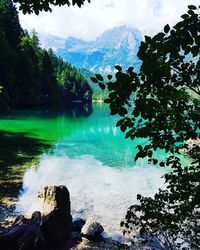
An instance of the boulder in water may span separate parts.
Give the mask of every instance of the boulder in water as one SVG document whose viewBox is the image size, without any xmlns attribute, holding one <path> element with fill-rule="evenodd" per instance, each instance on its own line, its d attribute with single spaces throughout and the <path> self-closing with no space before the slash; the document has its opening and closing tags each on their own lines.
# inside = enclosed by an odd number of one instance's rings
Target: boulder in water
<svg viewBox="0 0 200 250">
<path fill-rule="evenodd" d="M 41 212 L 43 220 L 42 225 L 42 230 L 47 241 L 48 242 L 62 242 L 68 239 L 70 236 L 71 231 L 72 227 L 72 217 L 70 213 L 70 197 L 68 189 L 64 186 L 45 186 L 38 194 L 38 198 L 43 200 L 42 201 L 42 208 Z"/>
<path fill-rule="evenodd" d="M 97 222 L 94 218 L 91 218 L 87 220 L 81 231 L 81 235 L 86 238 L 91 239 L 96 239 L 100 238 L 101 233 L 104 231 L 104 230 L 101 224 Z"/>
</svg>

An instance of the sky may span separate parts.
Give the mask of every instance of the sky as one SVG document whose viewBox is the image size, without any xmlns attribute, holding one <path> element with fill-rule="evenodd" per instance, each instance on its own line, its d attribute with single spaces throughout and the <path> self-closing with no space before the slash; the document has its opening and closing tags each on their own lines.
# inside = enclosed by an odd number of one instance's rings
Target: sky
<svg viewBox="0 0 200 250">
<path fill-rule="evenodd" d="M 86 40 L 93 40 L 103 32 L 106 30 L 117 26 L 126 25 L 136 28 L 141 31 L 143 35 L 152 35 L 162 30 L 165 24 L 173 25 L 180 20 L 180 16 L 186 12 L 188 5 L 193 4 L 197 6 L 200 4 L 199 0 L 91 0 L 91 3 L 86 3 L 81 9 L 76 6 L 69 7 L 65 6 L 59 7 L 53 7 L 53 13 L 47 13 L 43 12 L 38 16 L 33 14 L 29 15 L 23 15 L 20 11 L 20 19 L 22 27 L 30 31 L 34 28 L 40 35 L 53 35 L 62 38 L 66 38 L 70 36 Z"/>
</svg>

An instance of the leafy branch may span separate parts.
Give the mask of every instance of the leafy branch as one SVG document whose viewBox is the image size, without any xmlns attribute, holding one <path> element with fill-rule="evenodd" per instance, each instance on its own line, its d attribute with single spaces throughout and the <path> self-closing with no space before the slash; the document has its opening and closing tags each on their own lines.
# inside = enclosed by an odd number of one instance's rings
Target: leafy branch
<svg viewBox="0 0 200 250">
<path fill-rule="evenodd" d="M 130 139 L 141 138 L 148 141 L 144 144 L 137 145 L 138 150 L 135 159 L 148 157 L 148 162 L 154 165 L 158 164 L 162 167 L 167 166 L 171 168 L 171 172 L 164 175 L 167 188 L 163 190 L 161 189 L 152 197 L 137 196 L 139 204 L 131 206 L 128 210 L 125 219 L 121 224 L 125 233 L 130 234 L 134 227 L 138 233 L 142 242 L 154 248 L 161 249 L 191 249 L 196 250 L 200 248 L 200 204 L 199 200 L 200 190 L 200 97 L 200 88 L 200 21 L 199 8 L 189 4 L 187 13 L 181 16 L 181 20 L 172 28 L 168 25 L 164 26 L 164 30 L 153 37 L 146 36 L 140 47 L 138 54 L 141 64 L 139 72 L 132 67 L 124 71 L 119 65 L 115 66 L 116 72 L 115 76 L 108 75 L 106 80 L 96 76 L 92 80 L 103 89 L 108 89 L 108 96 L 105 101 L 110 107 L 111 115 L 118 114 L 121 118 L 116 125 L 125 133 L 125 137 Z M 169 154 L 165 161 L 155 158 L 155 153 L 158 148 Z M 183 150 L 191 160 L 189 164 L 180 164 Z M 193 91 L 197 95 L 189 94 L 189 90 Z"/>
</svg>

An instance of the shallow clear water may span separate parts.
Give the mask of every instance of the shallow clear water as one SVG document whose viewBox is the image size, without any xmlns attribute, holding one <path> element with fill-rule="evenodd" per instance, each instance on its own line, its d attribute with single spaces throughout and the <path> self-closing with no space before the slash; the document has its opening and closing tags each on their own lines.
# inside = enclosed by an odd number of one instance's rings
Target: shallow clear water
<svg viewBox="0 0 200 250">
<path fill-rule="evenodd" d="M 100 221 L 108 232 L 112 234 L 117 234 L 119 229 L 119 224 L 125 213 L 128 207 L 136 201 L 136 196 L 139 192 L 144 195 L 152 195 L 157 189 L 163 185 L 163 181 L 159 178 L 163 175 L 164 170 L 154 166 L 148 166 L 146 161 L 134 162 L 135 146 L 139 143 L 145 143 L 144 141 L 136 140 L 132 142 L 124 139 L 124 134 L 114 126 L 118 118 L 110 116 L 108 108 L 104 105 L 95 105 L 92 110 L 83 114 L 75 112 L 60 113 L 53 111 L 49 112 L 45 111 L 14 112 L 1 116 L 0 125 L 0 131 L 16 133 L 25 133 L 27 137 L 42 141 L 50 145 L 40 156 L 40 163 L 38 168 L 32 167 L 25 173 L 23 184 L 23 190 L 21 194 L 17 210 L 26 213 L 30 213 L 39 206 L 36 201 L 38 191 L 42 186 L 51 184 L 56 185 L 63 184 L 67 186 L 71 195 L 72 210 L 74 217 L 79 217 L 86 218 L 90 216 L 96 216 Z"/>
</svg>

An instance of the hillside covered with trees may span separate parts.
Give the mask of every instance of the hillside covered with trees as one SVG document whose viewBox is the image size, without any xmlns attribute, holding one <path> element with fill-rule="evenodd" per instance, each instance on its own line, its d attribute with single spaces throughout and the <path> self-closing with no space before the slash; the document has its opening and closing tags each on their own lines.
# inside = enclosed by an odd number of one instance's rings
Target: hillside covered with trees
<svg viewBox="0 0 200 250">
<path fill-rule="evenodd" d="M 12 1 L 7 0 L 5 1 L 0 1 L 0 75 L 0 84 L 1 88 L 0 103 L 1 109 L 10 108 L 26 108 L 36 106 L 57 104 L 62 105 L 75 101 L 90 102 L 92 98 L 92 90 L 83 75 L 76 68 L 65 62 L 60 58 L 56 57 L 51 49 L 48 50 L 41 48 L 39 39 L 36 32 L 34 31 L 30 34 L 26 31 L 23 30 L 19 22 L 18 12 Z"/>
</svg>

